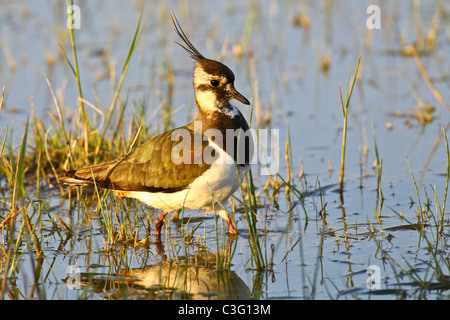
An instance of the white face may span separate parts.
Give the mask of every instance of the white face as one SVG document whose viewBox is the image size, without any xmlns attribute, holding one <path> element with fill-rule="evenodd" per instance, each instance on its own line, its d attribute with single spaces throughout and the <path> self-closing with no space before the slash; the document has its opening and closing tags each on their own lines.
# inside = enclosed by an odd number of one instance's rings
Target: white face
<svg viewBox="0 0 450 320">
<path fill-rule="evenodd" d="M 204 111 L 208 113 L 209 112 L 210 113 L 214 111 L 218 111 L 219 103 L 216 98 L 215 93 L 210 90 L 206 90 L 208 91 L 200 91 L 196 93 L 196 98 L 197 102 L 202 109 Z"/>
<path fill-rule="evenodd" d="M 194 69 L 194 88 L 195 88 L 199 85 L 203 84 L 210 85 L 210 81 L 213 80 L 217 80 L 221 82 L 222 83 L 226 83 L 227 81 L 226 77 L 225 76 L 221 76 L 213 75 L 206 73 L 201 66 L 197 65 L 196 65 Z"/>
<path fill-rule="evenodd" d="M 223 104 L 228 101 L 217 101 L 216 90 L 211 84 L 211 80 L 216 80 L 220 82 L 220 85 L 223 89 L 223 85 L 227 83 L 227 80 L 225 76 L 218 76 L 209 74 L 204 71 L 202 67 L 197 65 L 194 70 L 194 88 L 197 102 L 204 112 L 211 112 L 219 110 Z"/>
</svg>

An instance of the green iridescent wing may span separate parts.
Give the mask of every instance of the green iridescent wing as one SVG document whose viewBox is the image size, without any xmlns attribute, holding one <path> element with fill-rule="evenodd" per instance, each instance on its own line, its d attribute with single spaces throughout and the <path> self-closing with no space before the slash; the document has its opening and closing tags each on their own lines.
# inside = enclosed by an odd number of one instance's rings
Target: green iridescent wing
<svg viewBox="0 0 450 320">
<path fill-rule="evenodd" d="M 97 165 L 67 172 L 65 178 L 61 178 L 61 182 L 76 184 L 93 184 L 95 178 L 95 184 L 99 187 L 118 190 L 133 191 L 164 192 L 175 192 L 185 188 L 208 169 L 211 165 L 204 162 L 202 155 L 209 142 L 200 140 L 196 145 L 194 135 L 192 122 L 186 126 L 163 133 L 149 140 L 137 148 L 129 155 L 112 161 Z"/>
</svg>

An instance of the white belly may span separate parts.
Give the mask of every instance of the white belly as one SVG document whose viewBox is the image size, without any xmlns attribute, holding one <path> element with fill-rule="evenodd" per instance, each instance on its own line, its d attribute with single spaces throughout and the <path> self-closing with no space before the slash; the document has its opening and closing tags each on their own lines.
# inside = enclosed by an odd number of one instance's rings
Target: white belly
<svg viewBox="0 0 450 320">
<path fill-rule="evenodd" d="M 181 191 L 172 193 L 157 193 L 141 192 L 137 191 L 133 192 L 127 192 L 127 197 L 135 198 L 155 208 L 165 211 L 173 211 L 183 209 L 194 209 L 192 210 L 202 209 L 207 212 L 218 211 L 222 209 L 219 203 L 224 205 L 228 199 L 239 187 L 239 181 L 236 162 L 232 161 L 230 156 L 221 149 L 215 148 L 222 157 L 218 157 L 218 160 L 211 165 L 211 167 L 185 189 Z"/>
</svg>

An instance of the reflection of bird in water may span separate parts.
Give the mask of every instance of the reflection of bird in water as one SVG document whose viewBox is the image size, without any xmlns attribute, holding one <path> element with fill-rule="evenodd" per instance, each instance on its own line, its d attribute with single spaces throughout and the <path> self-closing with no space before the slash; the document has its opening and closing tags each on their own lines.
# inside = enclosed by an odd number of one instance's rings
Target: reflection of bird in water
<svg viewBox="0 0 450 320">
<path fill-rule="evenodd" d="M 210 299 L 247 299 L 251 298 L 250 290 L 242 279 L 233 271 L 217 271 L 215 266 L 217 254 L 206 250 L 199 250 L 196 255 L 187 260 L 180 258 L 180 263 L 173 261 L 167 261 L 163 243 L 159 240 L 156 244 L 156 252 L 164 259 L 155 265 L 148 266 L 141 268 L 133 269 L 128 272 L 134 280 L 138 280 L 135 284 L 151 290 L 159 289 L 163 292 L 171 293 L 174 299 L 186 298 L 195 300 Z M 226 245 L 219 254 L 229 260 L 231 252 L 233 240 L 228 237 Z"/>
<path fill-rule="evenodd" d="M 80 286 L 89 286 L 96 292 L 100 293 L 109 299 L 123 298 L 124 290 L 117 290 L 118 286 L 123 285 L 130 290 L 125 293 L 138 298 L 189 299 L 193 300 L 218 299 L 228 300 L 235 299 L 246 300 L 252 298 L 252 293 L 244 281 L 233 271 L 225 270 L 217 271 L 215 265 L 217 257 L 215 253 L 204 250 L 199 250 L 196 255 L 187 260 L 179 257 L 180 262 L 166 260 L 163 243 L 158 242 L 157 249 L 163 260 L 156 264 L 134 269 L 120 269 L 116 274 L 106 274 L 80 273 Z M 228 241 L 226 247 L 220 253 L 222 257 L 229 256 L 232 241 Z M 64 282 L 71 279 L 65 278 Z"/>
<path fill-rule="evenodd" d="M 172 291 L 172 298 L 186 298 L 195 300 L 210 299 L 249 299 L 251 294 L 249 288 L 241 278 L 233 271 L 216 271 L 214 266 L 210 267 L 181 264 L 173 262 L 161 261 L 158 264 L 137 269 L 132 270 L 133 279 L 140 280 L 135 284 L 150 289 L 155 289 L 168 290 Z"/>
<path fill-rule="evenodd" d="M 180 259 L 182 263 L 171 261 L 166 261 L 166 256 L 163 243 L 158 241 L 156 244 L 158 254 L 164 259 L 159 264 L 131 270 L 131 275 L 137 280 L 136 284 L 149 289 L 159 288 L 163 290 L 172 290 L 173 298 L 187 298 L 196 300 L 207 299 L 249 299 L 251 296 L 250 290 L 242 279 L 233 271 L 217 271 L 215 266 L 217 254 L 206 250 L 199 250 L 196 255 L 187 261 Z M 229 257 L 232 249 L 232 240 L 228 238 L 226 245 L 221 252 L 222 257 Z"/>
</svg>

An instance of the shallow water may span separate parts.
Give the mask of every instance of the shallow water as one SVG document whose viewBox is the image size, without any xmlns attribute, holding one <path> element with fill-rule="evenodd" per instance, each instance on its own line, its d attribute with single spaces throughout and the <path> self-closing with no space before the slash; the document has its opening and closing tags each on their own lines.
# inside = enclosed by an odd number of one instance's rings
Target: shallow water
<svg viewBox="0 0 450 320">
<path fill-rule="evenodd" d="M 246 218 L 239 211 L 234 214 L 239 234 L 235 240 L 228 238 L 220 222 L 195 212 L 185 212 L 185 219 L 192 217 L 185 232 L 201 223 L 189 244 L 184 243 L 183 226 L 178 223 L 168 223 L 161 242 L 141 237 L 154 219 L 159 213 L 146 207 L 130 205 L 131 223 L 127 232 L 139 232 L 135 242 L 109 247 L 101 214 L 95 213 L 96 196 L 87 197 L 92 205 L 88 216 L 83 210 L 84 202 L 62 199 L 59 189 L 42 186 L 40 197 L 53 219 L 60 217 L 74 232 L 55 231 L 49 216 L 44 216 L 39 226 L 45 257 L 37 260 L 24 243 L 20 272 L 4 295 L 11 299 L 39 298 L 52 299 L 117 299 L 121 298 L 224 299 L 351 299 L 448 298 L 448 279 L 438 281 L 428 265 L 436 266 L 427 238 L 438 251 L 439 263 L 448 278 L 448 211 L 445 216 L 443 233 L 438 235 L 432 215 L 423 235 L 410 226 L 417 222 L 418 202 L 412 172 L 417 184 L 422 206 L 430 205 L 430 212 L 436 213 L 436 198 L 442 206 L 445 191 L 447 158 L 443 141 L 432 154 L 433 146 L 449 121 L 449 112 L 438 102 L 420 73 L 414 58 L 405 54 L 405 46 L 419 41 L 421 32 L 425 37 L 439 11 L 436 1 L 422 1 L 418 10 L 408 1 L 383 1 L 380 5 L 381 29 L 370 31 L 366 26 L 368 1 L 255 1 L 247 1 L 182 3 L 161 1 L 146 6 L 151 12 L 126 78 L 122 95 L 132 105 L 147 98 L 145 113 L 150 130 L 163 131 L 161 100 L 169 98 L 165 68 L 170 64 L 175 74 L 170 127 L 182 125 L 193 118 L 192 64 L 185 52 L 173 43 L 177 39 L 170 22 L 170 12 L 174 11 L 191 40 L 205 56 L 219 58 L 225 38 L 229 40 L 223 61 L 235 72 L 237 89 L 254 103 L 252 127 L 280 130 L 280 176 L 286 179 L 285 144 L 289 131 L 291 144 L 292 183 L 301 191 L 310 191 L 302 201 L 291 191 L 289 200 L 283 187 L 274 201 L 271 189 L 261 192 L 258 213 L 259 242 L 267 268 L 260 272 L 252 259 Z M 1 1 L 0 21 L 3 52 L 0 56 L 0 85 L 6 85 L 6 102 L 0 117 L 1 138 L 3 142 L 6 127 L 13 131 L 13 145 L 20 145 L 21 131 L 29 113 L 31 96 L 39 118 L 45 122 L 54 106 L 44 75 L 48 77 L 58 95 L 63 97 L 67 118 L 76 113 L 76 83 L 65 61 L 59 57 L 58 41 L 70 53 L 64 5 L 54 1 Z M 102 109 L 107 110 L 115 88 L 110 82 L 118 80 L 141 9 L 122 1 L 90 1 L 82 6 L 81 29 L 76 31 L 84 98 Z M 441 15 L 434 50 L 426 48 L 420 59 L 426 71 L 445 101 L 449 101 L 449 42 L 448 17 Z M 349 72 L 354 73 L 359 54 L 362 64 L 350 105 L 346 155 L 344 192 L 338 193 L 343 119 L 339 99 L 339 83 L 345 96 Z M 378 183 L 374 138 L 382 164 L 381 187 L 383 198 L 380 228 L 374 211 L 379 205 Z M 427 103 L 435 108 L 430 123 L 420 125 L 414 111 Z M 229 250 L 233 253 L 229 270 L 216 272 L 218 254 Z M 370 265 L 380 269 L 378 286 L 369 291 L 367 269 Z M 291 19 L 302 12 L 309 17 L 309 28 L 296 25 Z M 243 42 L 244 56 L 240 58 L 233 54 L 232 44 Z M 259 192 L 264 187 L 267 176 L 258 176 L 256 167 L 254 179 Z M 413 280 L 428 281 L 436 287 L 423 291 Z M 236 101 L 235 105 L 250 119 L 250 109 Z M 322 58 L 329 55 L 329 70 L 323 70 Z M 442 1 L 442 7 L 448 15 L 450 5 Z M 116 78 L 107 68 L 112 66 L 117 73 Z M 39 279 L 36 291 L 34 280 L 36 273 Z M 123 221 L 125 213 L 116 219 Z M 362 151 L 367 146 L 367 157 Z"/>
</svg>

